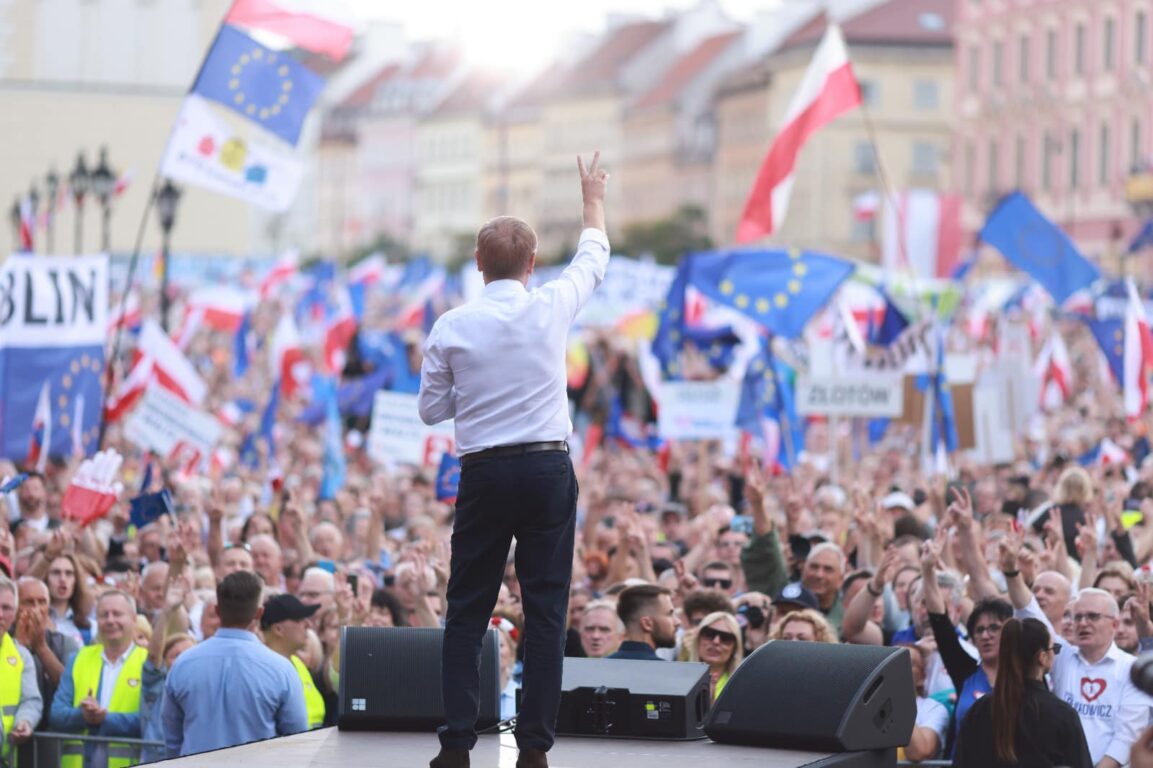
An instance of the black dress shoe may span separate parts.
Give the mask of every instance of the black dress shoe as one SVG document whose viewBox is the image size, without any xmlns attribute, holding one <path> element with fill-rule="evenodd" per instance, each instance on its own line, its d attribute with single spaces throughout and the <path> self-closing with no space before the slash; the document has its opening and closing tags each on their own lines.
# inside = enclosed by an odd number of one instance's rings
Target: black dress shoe
<svg viewBox="0 0 1153 768">
<path fill-rule="evenodd" d="M 469 750 L 454 748 L 442 748 L 439 754 L 430 761 L 429 768 L 469 768 L 470 764 Z"/>
<path fill-rule="evenodd" d="M 546 752 L 542 750 L 533 748 L 525 748 L 520 750 L 516 764 L 516 768 L 548 768 L 548 764 Z"/>
</svg>

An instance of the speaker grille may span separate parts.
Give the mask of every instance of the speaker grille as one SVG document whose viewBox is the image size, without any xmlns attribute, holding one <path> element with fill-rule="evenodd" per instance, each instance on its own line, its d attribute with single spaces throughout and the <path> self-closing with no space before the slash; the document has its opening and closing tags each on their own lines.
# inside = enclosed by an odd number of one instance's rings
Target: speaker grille
<svg viewBox="0 0 1153 768">
<path fill-rule="evenodd" d="M 443 630 L 438 628 L 382 628 L 346 627 L 342 629 L 339 728 L 349 730 L 434 730 L 445 721 L 441 688 L 441 655 Z M 485 728 L 499 722 L 499 641 L 494 630 L 488 630 L 483 641 L 480 682 L 480 712 L 477 728 Z"/>
</svg>

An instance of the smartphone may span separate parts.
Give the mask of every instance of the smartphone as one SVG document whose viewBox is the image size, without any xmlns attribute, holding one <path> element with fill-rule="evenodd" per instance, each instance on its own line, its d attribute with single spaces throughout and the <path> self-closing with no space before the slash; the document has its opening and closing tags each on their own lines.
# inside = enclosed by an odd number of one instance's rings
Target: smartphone
<svg viewBox="0 0 1153 768">
<path fill-rule="evenodd" d="M 358 594 L 358 582 L 359 578 L 357 573 L 351 573 L 347 575 L 346 580 L 355 599 Z"/>
<path fill-rule="evenodd" d="M 751 516 L 745 515 L 736 515 L 731 519 L 729 527 L 731 531 L 738 533 L 743 533 L 749 535 L 753 535 L 753 521 Z"/>
</svg>

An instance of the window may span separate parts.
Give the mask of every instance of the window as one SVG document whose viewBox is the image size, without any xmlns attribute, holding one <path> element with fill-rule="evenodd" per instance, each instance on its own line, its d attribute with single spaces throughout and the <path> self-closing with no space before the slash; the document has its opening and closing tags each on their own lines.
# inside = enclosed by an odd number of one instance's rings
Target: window
<svg viewBox="0 0 1153 768">
<path fill-rule="evenodd" d="M 1085 23 L 1078 23 L 1075 28 L 1074 53 L 1074 73 L 1080 77 L 1085 74 L 1086 39 L 1087 32 Z"/>
<path fill-rule="evenodd" d="M 975 185 L 974 174 L 976 163 L 976 151 L 973 143 L 967 143 L 965 150 L 964 179 L 964 190 L 966 197 L 973 197 Z"/>
<path fill-rule="evenodd" d="M 1147 35 L 1147 14 L 1143 11 L 1139 11 L 1135 14 L 1134 25 L 1134 63 L 1142 64 L 1146 62 Z"/>
<path fill-rule="evenodd" d="M 1130 166 L 1135 169 L 1139 166 L 1142 158 L 1142 139 L 1141 134 L 1142 126 L 1139 118 L 1134 118 L 1131 125 L 1130 136 Z"/>
<path fill-rule="evenodd" d="M 978 90 L 980 83 L 980 45 L 972 45 L 969 49 L 969 67 L 968 78 L 970 91 L 974 91 Z"/>
<path fill-rule="evenodd" d="M 1080 183 L 1080 143 L 1081 139 L 1079 130 L 1073 129 L 1070 134 L 1069 153 L 1069 186 L 1071 190 L 1076 190 Z"/>
<path fill-rule="evenodd" d="M 1104 71 L 1113 71 L 1115 60 L 1114 54 L 1115 42 L 1115 19 L 1109 16 L 1105 21 L 1102 33 L 1103 37 L 1102 44 L 1102 63 Z"/>
<path fill-rule="evenodd" d="M 1029 83 L 1030 73 L 1030 39 L 1028 35 L 1022 35 L 1019 41 L 1019 50 L 1018 54 L 1019 60 L 1019 79 L 1020 83 L 1025 84 Z"/>
<path fill-rule="evenodd" d="M 921 80 L 914 83 L 914 107 L 919 110 L 933 110 L 938 108 L 939 104 L 938 84 L 934 81 Z"/>
<path fill-rule="evenodd" d="M 912 172 L 919 175 L 933 175 L 937 174 L 938 158 L 937 146 L 930 142 L 916 141 L 913 145 Z"/>
<path fill-rule="evenodd" d="M 875 107 L 879 106 L 879 88 L 877 82 L 870 80 L 860 80 L 860 86 L 863 104 L 868 107 Z"/>
<path fill-rule="evenodd" d="M 1046 78 L 1053 81 L 1057 76 L 1057 67 L 1058 37 L 1056 29 L 1050 28 L 1046 34 L 1045 61 Z"/>
<path fill-rule="evenodd" d="M 856 172 L 862 174 L 871 174 L 875 172 L 876 168 L 874 149 L 872 144 L 867 141 L 858 141 L 854 147 L 854 167 Z"/>
<path fill-rule="evenodd" d="M 1051 190 L 1052 185 L 1051 166 L 1051 157 L 1054 151 L 1054 140 L 1049 132 L 1044 132 L 1041 148 L 1041 185 L 1043 190 L 1047 192 Z"/>
<path fill-rule="evenodd" d="M 1098 185 L 1103 187 L 1108 185 L 1110 180 L 1111 138 L 1111 133 L 1108 124 L 1102 123 L 1100 127 L 1098 147 Z"/>
<path fill-rule="evenodd" d="M 987 189 L 990 194 L 998 194 L 1000 190 L 999 173 L 999 148 L 996 140 L 994 139 L 989 142 L 987 162 L 988 160 Z"/>
<path fill-rule="evenodd" d="M 1015 141 L 1014 176 L 1014 186 L 1017 190 L 1025 188 L 1026 139 L 1022 136 L 1018 136 Z"/>
<path fill-rule="evenodd" d="M 1003 85 L 1002 75 L 1002 71 L 1004 48 L 1003 42 L 999 40 L 993 43 L 992 81 L 993 85 L 997 87 Z"/>
</svg>

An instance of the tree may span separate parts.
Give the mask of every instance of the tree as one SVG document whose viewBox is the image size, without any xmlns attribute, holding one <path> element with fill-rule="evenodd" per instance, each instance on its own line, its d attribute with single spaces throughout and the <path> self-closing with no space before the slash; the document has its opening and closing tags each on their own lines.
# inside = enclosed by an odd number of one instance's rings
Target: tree
<svg viewBox="0 0 1153 768">
<path fill-rule="evenodd" d="M 668 219 L 634 224 L 625 228 L 619 247 L 614 247 L 614 251 L 637 257 L 650 254 L 660 264 L 676 264 L 686 252 L 712 249 L 713 243 L 707 232 L 707 214 L 701 207 L 694 205 L 683 205 Z"/>
</svg>

